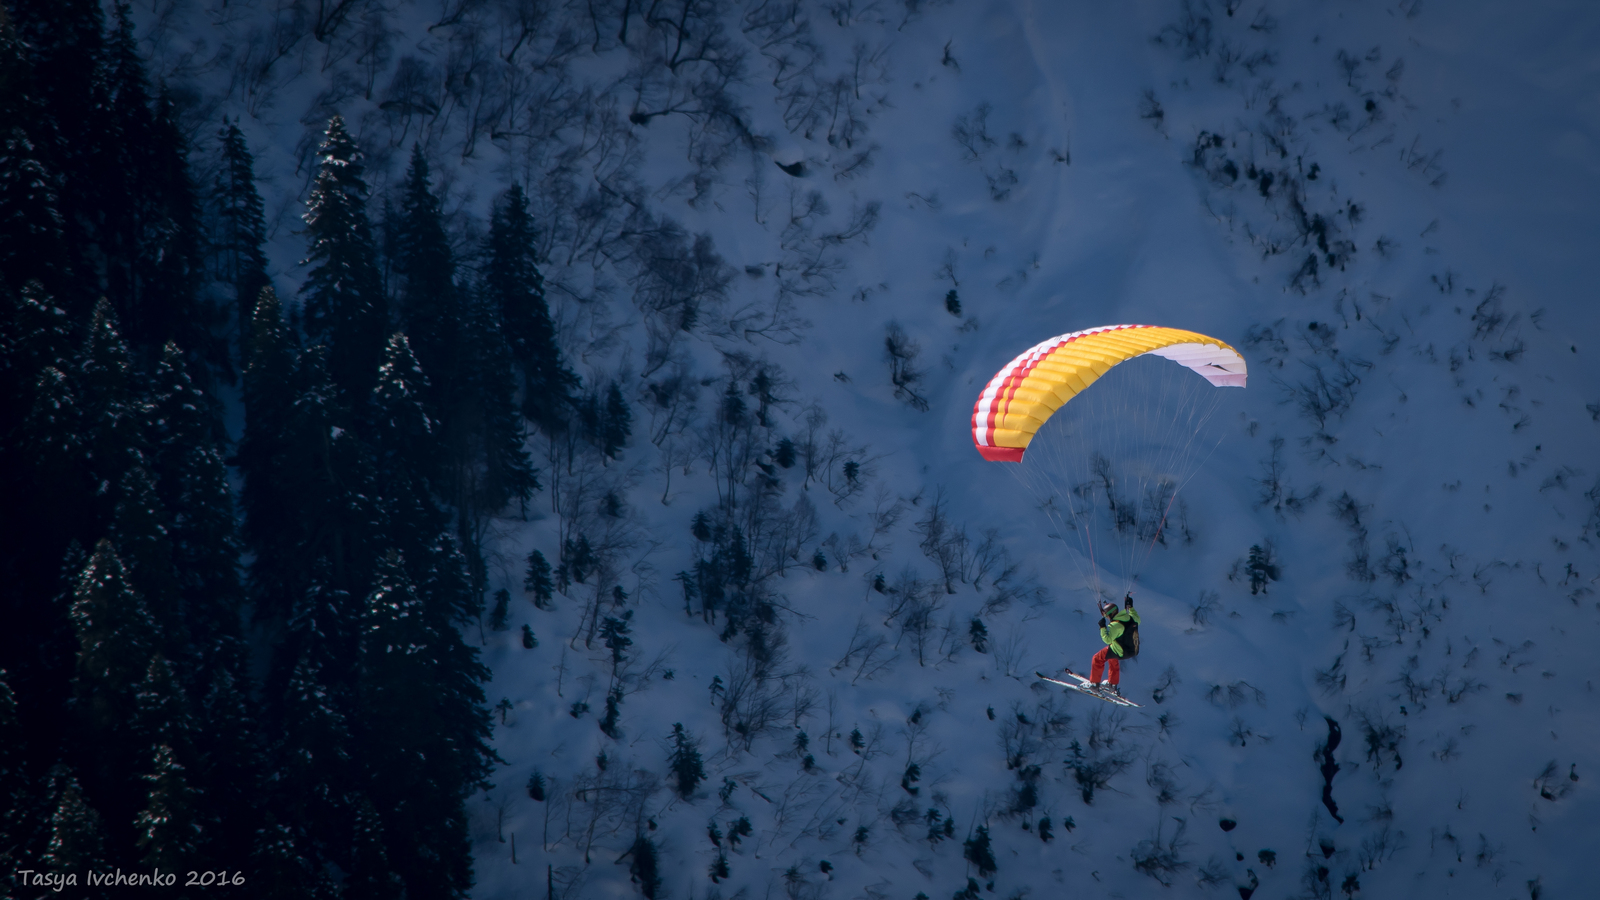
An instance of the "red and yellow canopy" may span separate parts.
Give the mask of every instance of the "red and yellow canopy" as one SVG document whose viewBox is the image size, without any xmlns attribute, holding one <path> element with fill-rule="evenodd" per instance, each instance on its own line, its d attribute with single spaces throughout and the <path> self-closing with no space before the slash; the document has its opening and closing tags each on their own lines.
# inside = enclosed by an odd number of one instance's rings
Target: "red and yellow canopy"
<svg viewBox="0 0 1600 900">
<path fill-rule="evenodd" d="M 988 382 L 975 403 L 972 422 L 973 440 L 980 454 L 990 461 L 1020 461 L 1035 433 L 1053 413 L 1118 363 L 1146 354 L 1162 356 L 1193 370 L 1216 386 L 1245 386 L 1247 374 L 1246 362 L 1234 348 L 1215 338 L 1187 330 L 1147 325 L 1115 325 L 1088 329 L 1054 337 L 1030 348 L 1007 364 Z"/>
</svg>

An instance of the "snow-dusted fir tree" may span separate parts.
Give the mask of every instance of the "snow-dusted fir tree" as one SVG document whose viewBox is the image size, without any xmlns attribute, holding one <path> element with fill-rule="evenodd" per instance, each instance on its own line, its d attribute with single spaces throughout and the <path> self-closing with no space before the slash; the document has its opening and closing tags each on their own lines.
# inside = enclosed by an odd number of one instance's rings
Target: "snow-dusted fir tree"
<svg viewBox="0 0 1600 900">
<path fill-rule="evenodd" d="M 187 148 L 169 95 L 164 88 L 152 96 L 127 4 L 118 2 L 107 48 L 111 140 L 100 139 L 106 152 L 95 169 L 100 250 L 103 255 L 104 290 L 118 311 L 124 330 L 137 347 L 153 349 L 174 338 L 190 353 L 206 353 L 222 365 L 226 358 L 214 353 L 213 310 L 198 299 L 201 270 L 198 200 L 187 167 Z"/>
<path fill-rule="evenodd" d="M 150 614 L 111 541 L 102 539 L 78 577 L 69 613 L 78 648 L 71 698 L 73 757 L 100 809 L 124 822 L 136 813 L 144 798 L 137 776 L 149 758 L 129 711 L 136 709 L 139 687 L 146 679 L 153 656 L 159 651 L 161 637 L 155 618 Z"/>
<path fill-rule="evenodd" d="M 400 553 L 392 552 L 380 560 L 366 608 L 361 647 L 360 729 L 363 765 L 371 775 L 366 792 L 382 817 L 390 860 L 412 896 L 462 897 L 472 882 L 465 797 L 481 785 L 496 757 L 486 744 L 491 729 L 480 685 L 486 673 L 445 615 L 413 584 Z"/>
<path fill-rule="evenodd" d="M 39 808 L 41 804 L 40 780 L 27 771 L 24 726 L 18 716 L 16 697 L 8 682 L 8 674 L 0 669 L 0 864 L 11 865 L 13 871 L 24 866 L 26 858 L 39 854 L 43 831 Z"/>
<path fill-rule="evenodd" d="M 328 368 L 343 402 L 353 408 L 363 407 L 377 375 L 387 331 L 386 301 L 383 297 L 371 227 L 365 208 L 368 189 L 363 177 L 362 155 L 339 115 L 331 117 L 318 152 L 318 168 L 304 217 L 310 246 L 304 263 L 311 267 L 303 286 L 304 326 L 308 339 L 329 345 Z"/>
<path fill-rule="evenodd" d="M 105 835 L 100 814 L 86 799 L 81 785 L 68 766 L 55 766 L 50 774 L 53 809 L 49 821 L 49 836 L 42 862 L 54 872 L 83 872 L 101 867 L 106 861 Z"/>
<path fill-rule="evenodd" d="M 673 727 L 671 753 L 669 759 L 669 767 L 675 782 L 674 789 L 682 799 L 691 799 L 698 785 L 707 778 L 696 738 L 686 730 L 681 723 L 675 723 Z"/>
<path fill-rule="evenodd" d="M 110 302 L 103 299 L 96 305 L 81 355 L 82 363 L 71 375 L 81 416 L 79 437 L 84 455 L 77 460 L 79 477 L 85 477 L 94 495 L 79 510 L 93 515 L 87 526 L 107 523 L 117 498 L 116 491 L 98 491 L 99 484 L 119 484 L 126 469 L 142 461 L 144 449 L 143 424 L 145 420 L 137 373 Z"/>
<path fill-rule="evenodd" d="M 318 871 L 340 858 L 353 829 L 351 809 L 359 771 L 353 752 L 349 718 L 349 691 L 331 682 L 319 663 L 320 654 L 306 646 L 286 677 L 275 685 L 268 721 L 273 737 L 268 758 L 270 772 L 265 788 L 263 826 L 257 840 L 257 854 L 264 864 L 264 880 L 277 882 L 287 889 L 307 891 L 316 883 Z"/>
<path fill-rule="evenodd" d="M 129 724 L 125 713 L 132 708 L 135 689 L 144 679 L 152 655 L 158 651 L 159 631 L 140 594 L 135 590 L 112 542 L 102 539 L 76 580 L 70 615 L 80 649 L 74 688 L 76 713 L 89 729 L 122 734 Z"/>
<path fill-rule="evenodd" d="M 417 357 L 429 375 L 430 383 L 427 399 L 441 421 L 453 417 L 462 396 L 464 303 L 455 283 L 455 261 L 444 226 L 441 202 L 431 191 L 429 166 L 419 144 L 414 145 L 406 175 L 393 256 L 402 281 L 400 292 L 400 319 Z"/>
<path fill-rule="evenodd" d="M 157 495 L 154 482 L 148 469 L 141 463 L 128 467 L 117 485 L 118 497 L 109 533 L 128 572 L 130 581 L 154 616 L 162 636 L 160 650 L 169 653 L 183 652 L 189 644 L 182 619 L 177 574 L 173 564 L 170 517 L 165 506 Z"/>
<path fill-rule="evenodd" d="M 434 488 L 461 513 L 460 537 L 467 554 L 475 592 L 481 593 L 485 579 L 479 536 L 483 520 L 514 498 L 527 500 L 535 486 L 531 463 L 523 447 L 523 428 L 515 407 L 511 361 L 495 311 L 456 281 L 456 265 L 445 228 L 440 200 L 430 191 L 428 162 L 416 145 L 409 164 L 395 243 L 396 260 L 402 277 L 401 302 L 403 322 L 410 345 L 427 377 L 420 399 L 438 428 L 433 438 L 441 455 Z"/>
<path fill-rule="evenodd" d="M 465 453 L 459 464 L 461 484 L 457 502 L 481 516 L 492 515 L 513 500 L 526 501 L 541 485 L 525 446 L 527 426 L 515 402 L 516 383 L 511 354 L 504 337 L 500 318 L 486 296 L 472 295 L 467 302 L 464 343 L 466 376 L 464 413 Z"/>
<path fill-rule="evenodd" d="M 35 278 L 58 292 L 66 286 L 63 226 L 53 173 L 44 165 L 37 145 L 25 129 L 15 122 L 0 134 L 0 233 L 7 237 L 0 245 L 0 282 L 15 291 Z"/>
<path fill-rule="evenodd" d="M 243 596 L 238 571 L 239 553 L 234 500 L 215 430 L 216 418 L 207 395 L 194 384 L 181 351 L 169 341 L 150 379 L 150 453 L 157 494 L 170 515 L 168 530 L 189 660 L 194 661 L 193 684 L 197 689 L 209 683 L 213 666 L 224 666 L 242 678 L 248 664 L 241 634 Z"/>
<path fill-rule="evenodd" d="M 307 473 L 296 472 L 291 454 L 291 424 L 297 416 L 295 344 L 275 292 L 269 287 L 260 294 L 251 319 L 250 337 L 245 352 L 242 380 L 245 424 L 237 449 L 237 463 L 244 479 L 238 499 L 243 516 L 242 537 L 255 557 L 251 567 L 252 594 L 258 618 L 284 615 L 290 604 L 289 588 L 299 537 L 297 510 L 303 498 L 283 488 Z"/>
<path fill-rule="evenodd" d="M 37 114 L 30 112 L 24 125 L 40 159 L 46 161 L 57 186 L 65 260 L 71 275 L 55 282 L 44 280 L 49 291 L 70 311 L 81 316 L 103 292 L 90 262 L 99 239 L 99 224 L 104 213 L 100 203 L 102 170 L 111 168 L 105 160 L 114 130 L 110 124 L 103 9 L 98 0 L 14 0 L 5 4 L 28 61 L 29 80 L 25 84 Z"/>
<path fill-rule="evenodd" d="M 269 284 L 263 247 L 266 240 L 263 203 L 255 184 L 254 161 L 244 137 L 236 123 L 226 124 L 219 134 L 222 146 L 223 168 L 213 193 L 216 214 L 221 221 L 221 233 L 213 239 L 214 251 L 217 255 L 219 278 L 234 285 L 240 365 L 248 365 L 248 349 L 253 315 L 261 290 Z"/>
<path fill-rule="evenodd" d="M 202 859 L 202 844 L 209 836 L 196 808 L 195 793 L 189 783 L 187 770 L 177 759 L 172 747 L 166 744 L 158 744 L 153 755 L 152 770 L 145 778 L 149 785 L 147 805 L 141 810 L 134 823 L 137 833 L 135 842 L 141 853 L 141 861 L 152 869 L 180 871 Z"/>
<path fill-rule="evenodd" d="M 492 213 L 483 288 L 490 303 L 498 306 L 504 337 L 523 375 L 523 409 L 528 418 L 547 433 L 559 428 L 566 418 L 578 380 L 562 359 L 545 293 L 544 279 L 538 266 L 534 244 L 534 226 L 527 208 L 529 203 L 520 185 L 513 184 L 499 200 Z"/>
</svg>

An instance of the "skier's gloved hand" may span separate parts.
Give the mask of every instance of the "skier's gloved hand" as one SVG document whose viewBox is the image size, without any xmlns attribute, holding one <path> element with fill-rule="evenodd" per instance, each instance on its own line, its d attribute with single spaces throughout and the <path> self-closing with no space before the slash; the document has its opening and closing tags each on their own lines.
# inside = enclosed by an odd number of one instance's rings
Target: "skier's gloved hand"
<svg viewBox="0 0 1600 900">
<path fill-rule="evenodd" d="M 1124 603 L 1127 607 L 1131 608 L 1133 605 L 1133 599 L 1130 591 L 1125 597 Z"/>
<path fill-rule="evenodd" d="M 1099 621 L 1098 626 L 1103 629 L 1107 627 L 1107 621 L 1103 616 Z"/>
</svg>

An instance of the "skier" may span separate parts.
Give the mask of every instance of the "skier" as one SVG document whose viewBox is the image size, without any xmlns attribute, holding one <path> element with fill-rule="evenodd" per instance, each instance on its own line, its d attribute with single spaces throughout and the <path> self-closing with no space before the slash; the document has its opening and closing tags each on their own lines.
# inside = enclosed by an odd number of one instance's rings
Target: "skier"
<svg viewBox="0 0 1600 900">
<path fill-rule="evenodd" d="M 1114 601 L 1103 601 L 1100 605 L 1102 616 L 1099 622 L 1101 640 L 1106 644 L 1092 659 L 1089 682 L 1092 689 L 1100 690 L 1102 670 L 1108 670 L 1110 694 L 1120 697 L 1120 660 L 1137 655 L 1139 614 L 1133 607 L 1131 591 L 1124 598 L 1125 609 L 1119 610 Z"/>
</svg>

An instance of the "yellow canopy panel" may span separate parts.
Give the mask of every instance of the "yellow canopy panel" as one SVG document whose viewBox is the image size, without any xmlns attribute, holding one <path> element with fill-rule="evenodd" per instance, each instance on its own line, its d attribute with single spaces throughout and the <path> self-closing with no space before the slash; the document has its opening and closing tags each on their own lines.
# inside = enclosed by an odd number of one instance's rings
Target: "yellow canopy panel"
<svg viewBox="0 0 1600 900">
<path fill-rule="evenodd" d="M 1246 386 L 1247 363 L 1235 349 L 1220 340 L 1191 331 L 1150 325 L 1115 325 L 1088 329 L 1054 337 L 1033 346 L 1006 365 L 988 382 L 975 403 L 972 421 L 973 440 L 981 456 L 992 461 L 1020 461 L 1035 432 L 1049 416 L 1116 364 L 1146 354 L 1162 356 L 1195 371 L 1214 386 Z"/>
</svg>

